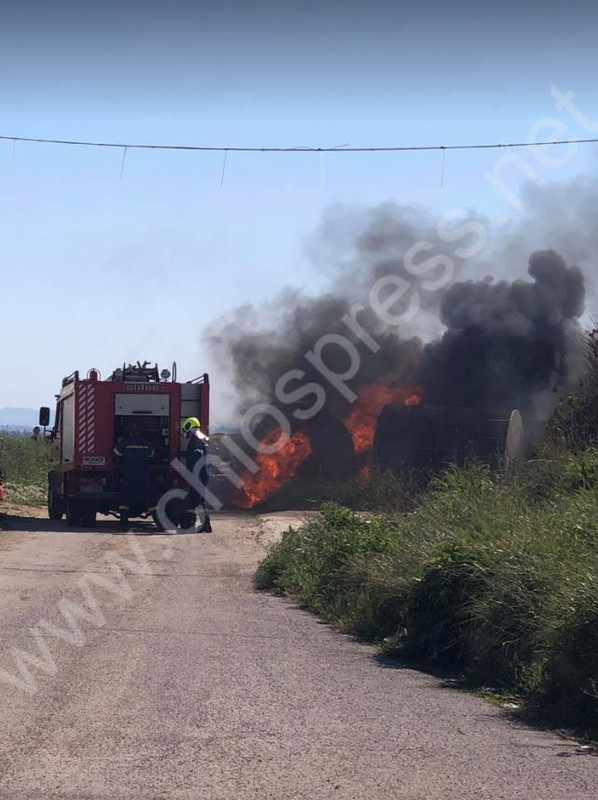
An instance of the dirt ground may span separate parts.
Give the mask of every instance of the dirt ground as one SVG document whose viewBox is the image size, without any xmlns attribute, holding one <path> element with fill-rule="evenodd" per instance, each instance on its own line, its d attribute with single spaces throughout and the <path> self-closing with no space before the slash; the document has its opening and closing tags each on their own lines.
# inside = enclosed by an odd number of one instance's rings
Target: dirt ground
<svg viewBox="0 0 598 800">
<path fill-rule="evenodd" d="M 258 516 L 247 513 L 213 514 L 213 534 L 163 534 L 147 522 L 123 534 L 114 520 L 102 520 L 95 530 L 74 530 L 45 518 L 43 510 L 12 512 L 0 534 L 0 797 L 4 800 L 153 800 L 157 798 L 283 800 L 305 798 L 437 800 L 563 800 L 594 800 L 598 783 L 598 760 L 556 734 L 534 730 L 508 720 L 500 710 L 475 697 L 446 687 L 435 677 L 378 662 L 373 649 L 342 635 L 285 600 L 254 591 L 250 577 L 269 544 L 302 516 L 291 512 Z"/>
</svg>

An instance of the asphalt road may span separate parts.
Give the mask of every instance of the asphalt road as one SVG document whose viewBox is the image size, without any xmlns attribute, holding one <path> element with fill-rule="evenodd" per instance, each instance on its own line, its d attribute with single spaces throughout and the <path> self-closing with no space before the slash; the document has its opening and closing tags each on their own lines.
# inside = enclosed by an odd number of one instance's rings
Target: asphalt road
<svg viewBox="0 0 598 800">
<path fill-rule="evenodd" d="M 477 698 L 443 686 L 436 678 L 410 670 L 380 666 L 370 648 L 342 635 L 284 600 L 252 591 L 250 577 L 265 548 L 295 516 L 287 513 L 259 519 L 247 514 L 214 515 L 214 534 L 190 536 L 155 534 L 149 525 L 128 536 L 109 523 L 95 531 L 76 532 L 45 520 L 10 519 L 9 530 L 0 531 L 0 798 L 4 800 L 205 798 L 273 800 L 371 798 L 504 800 L 594 800 L 598 795 L 598 758 L 579 752 L 574 742 L 506 720 L 502 711 Z"/>
</svg>

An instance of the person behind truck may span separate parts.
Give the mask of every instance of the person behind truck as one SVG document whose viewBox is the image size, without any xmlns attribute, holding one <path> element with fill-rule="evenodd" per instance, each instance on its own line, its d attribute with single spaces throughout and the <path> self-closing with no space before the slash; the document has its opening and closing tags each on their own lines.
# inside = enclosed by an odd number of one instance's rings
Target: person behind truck
<svg viewBox="0 0 598 800">
<path fill-rule="evenodd" d="M 41 428 L 38 426 L 34 426 L 32 434 L 30 438 L 34 441 L 41 441 Z"/>
<path fill-rule="evenodd" d="M 121 523 L 124 525 L 128 524 L 129 517 L 137 515 L 148 510 L 150 495 L 150 464 L 154 454 L 153 448 L 149 441 L 144 437 L 138 425 L 133 425 L 126 436 L 119 439 L 113 451 L 121 467 L 121 485 L 120 490 L 121 498 L 119 506 Z"/>
<path fill-rule="evenodd" d="M 185 461 L 187 469 L 194 474 L 195 478 L 199 480 L 199 486 L 191 486 L 186 499 L 186 507 L 188 511 L 194 510 L 198 518 L 203 517 L 203 522 L 197 532 L 212 532 L 211 522 L 205 499 L 205 490 L 209 481 L 209 469 L 208 465 L 209 447 L 209 437 L 202 432 L 199 419 L 191 417 L 184 420 L 181 427 L 182 432 L 188 442 L 185 453 Z M 194 472 L 201 461 L 198 473 Z"/>
</svg>

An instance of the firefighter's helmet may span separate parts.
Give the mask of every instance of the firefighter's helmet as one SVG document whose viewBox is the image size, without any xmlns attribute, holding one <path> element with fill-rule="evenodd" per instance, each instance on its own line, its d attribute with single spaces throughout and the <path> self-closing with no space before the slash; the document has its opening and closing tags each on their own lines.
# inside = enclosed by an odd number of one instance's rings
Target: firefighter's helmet
<svg viewBox="0 0 598 800">
<path fill-rule="evenodd" d="M 201 424 L 198 418 L 193 417 L 189 417 L 183 421 L 181 428 L 184 433 L 188 433 L 192 430 L 200 428 Z"/>
</svg>

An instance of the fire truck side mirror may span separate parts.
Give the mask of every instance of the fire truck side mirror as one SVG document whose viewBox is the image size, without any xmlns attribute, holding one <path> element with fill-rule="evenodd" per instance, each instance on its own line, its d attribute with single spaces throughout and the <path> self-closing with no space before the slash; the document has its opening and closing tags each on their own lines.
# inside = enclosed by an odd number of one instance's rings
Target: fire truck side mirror
<svg viewBox="0 0 598 800">
<path fill-rule="evenodd" d="M 42 427 L 48 427 L 50 422 L 50 407 L 41 407 L 39 411 L 39 425 Z"/>
</svg>

